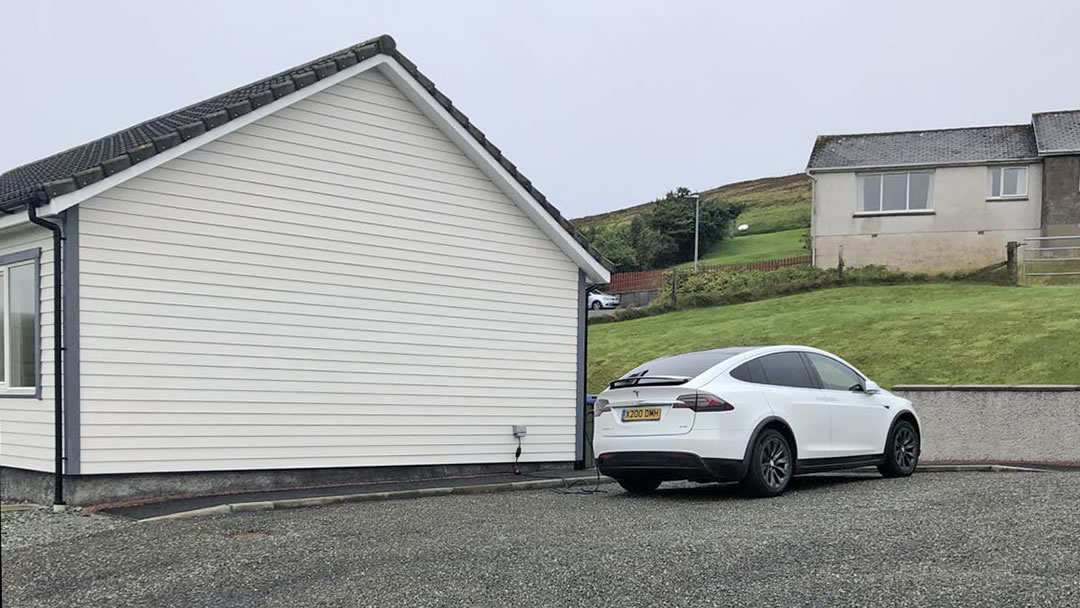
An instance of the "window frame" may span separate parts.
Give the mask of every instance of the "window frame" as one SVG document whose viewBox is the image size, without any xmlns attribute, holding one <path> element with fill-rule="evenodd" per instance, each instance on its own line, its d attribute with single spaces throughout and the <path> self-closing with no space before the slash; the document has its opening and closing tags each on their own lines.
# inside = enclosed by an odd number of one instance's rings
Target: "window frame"
<svg viewBox="0 0 1080 608">
<path fill-rule="evenodd" d="M 934 214 L 935 210 L 935 184 L 936 178 L 934 169 L 924 169 L 922 170 L 888 171 L 872 171 L 856 173 L 856 185 L 857 191 L 855 216 L 902 215 Z M 885 179 L 886 175 L 905 175 L 905 209 L 884 209 Z M 911 174 L 925 174 L 929 176 L 926 207 L 922 208 L 911 208 Z M 865 210 L 865 179 L 875 177 L 879 179 L 878 192 L 878 208 L 874 210 Z"/>
<path fill-rule="evenodd" d="M 986 201 L 997 201 L 1026 200 L 1029 198 L 1030 184 L 1030 172 L 1027 165 L 999 165 L 987 167 L 986 188 L 987 188 Z M 1015 194 L 1003 194 L 1005 181 L 1004 178 L 1005 171 L 1010 169 L 1017 170 L 1021 170 L 1024 172 L 1023 187 L 1023 192 Z M 993 195 L 993 176 L 996 172 L 1000 186 L 1000 191 L 999 195 Z"/>
<path fill-rule="evenodd" d="M 4 332 L 3 342 L 0 346 L 4 353 L 4 375 L 0 383 L 0 398 L 40 398 L 42 381 L 41 370 L 41 248 L 26 250 L 0 255 L 0 279 L 3 283 L 4 311 L 0 323 L 3 323 Z M 13 387 L 9 385 L 12 376 L 11 339 L 10 315 L 11 311 L 10 302 L 11 294 L 9 269 L 21 266 L 32 266 L 34 270 L 34 299 L 34 355 L 33 376 L 34 382 L 32 386 Z"/>
</svg>

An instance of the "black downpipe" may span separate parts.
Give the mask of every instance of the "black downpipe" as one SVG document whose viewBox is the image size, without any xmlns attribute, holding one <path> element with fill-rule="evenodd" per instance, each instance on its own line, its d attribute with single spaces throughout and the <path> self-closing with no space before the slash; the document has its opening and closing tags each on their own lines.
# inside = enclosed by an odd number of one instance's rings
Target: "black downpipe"
<svg viewBox="0 0 1080 608">
<path fill-rule="evenodd" d="M 53 234 L 53 309 L 54 331 L 53 341 L 54 357 L 54 426 L 55 446 L 54 505 L 64 505 L 63 490 L 63 418 L 62 381 L 63 377 L 62 358 L 63 351 L 62 328 L 62 246 L 64 238 L 59 225 L 42 219 L 37 216 L 35 203 L 31 202 L 27 205 L 28 217 L 30 222 L 50 230 Z"/>
</svg>

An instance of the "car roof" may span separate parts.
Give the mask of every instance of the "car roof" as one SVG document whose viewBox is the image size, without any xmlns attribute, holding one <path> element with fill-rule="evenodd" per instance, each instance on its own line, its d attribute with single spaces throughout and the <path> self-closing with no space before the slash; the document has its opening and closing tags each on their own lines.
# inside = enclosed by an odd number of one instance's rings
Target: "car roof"
<svg viewBox="0 0 1080 608">
<path fill-rule="evenodd" d="M 657 372 L 662 375 L 676 374 L 681 376 L 696 377 L 734 357 L 755 350 L 760 347 L 730 347 L 725 348 L 688 352 L 650 360 L 635 367 L 622 377 L 627 377 L 631 374 L 642 373 L 649 371 Z"/>
<path fill-rule="evenodd" d="M 688 352 L 654 359 L 636 366 L 621 378 L 625 377 L 644 368 L 649 369 L 655 368 L 657 363 L 663 362 L 665 368 L 684 360 L 692 366 L 695 359 L 715 359 L 715 363 L 702 368 L 691 378 L 703 378 L 707 381 L 756 357 L 779 352 L 797 352 L 818 353 L 838 360 L 853 369 L 862 376 L 868 377 L 853 365 L 837 355 L 818 348 L 802 345 L 785 344 L 781 345 L 737 346 Z"/>
<path fill-rule="evenodd" d="M 848 361 L 836 354 L 819 348 L 803 345 L 786 344 L 778 345 L 751 347 L 743 347 L 745 351 L 740 354 L 724 360 L 703 373 L 711 371 L 722 372 L 730 368 L 732 369 L 751 359 L 767 354 L 783 352 L 796 352 L 817 353 L 840 361 L 864 377 L 869 377 Z"/>
</svg>

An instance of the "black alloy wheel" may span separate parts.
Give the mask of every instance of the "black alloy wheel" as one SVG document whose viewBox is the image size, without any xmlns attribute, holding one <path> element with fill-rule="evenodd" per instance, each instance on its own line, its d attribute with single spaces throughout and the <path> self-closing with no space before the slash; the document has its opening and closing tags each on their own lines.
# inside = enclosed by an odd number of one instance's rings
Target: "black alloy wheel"
<svg viewBox="0 0 1080 608">
<path fill-rule="evenodd" d="M 774 429 L 767 429 L 759 435 L 751 456 L 750 465 L 742 485 L 754 495 L 768 497 L 780 495 L 789 485 L 794 469 L 793 453 L 786 436 Z"/>
<path fill-rule="evenodd" d="M 900 420 L 895 424 L 890 433 L 885 454 L 885 462 L 878 467 L 881 474 L 887 477 L 903 477 L 911 475 L 916 468 L 920 452 L 920 437 L 912 424 L 906 420 Z"/>
</svg>

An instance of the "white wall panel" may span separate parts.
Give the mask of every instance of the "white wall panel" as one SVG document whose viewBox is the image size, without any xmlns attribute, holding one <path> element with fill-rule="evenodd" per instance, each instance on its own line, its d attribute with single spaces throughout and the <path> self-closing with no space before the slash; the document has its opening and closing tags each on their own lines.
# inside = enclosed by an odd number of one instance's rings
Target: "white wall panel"
<svg viewBox="0 0 1080 608">
<path fill-rule="evenodd" d="M 82 473 L 105 473 L 511 462 L 516 444 L 510 425 L 528 424 L 523 461 L 574 459 L 578 269 L 573 262 L 388 80 L 371 71 L 356 76 L 83 202 L 80 207 Z"/>
</svg>

